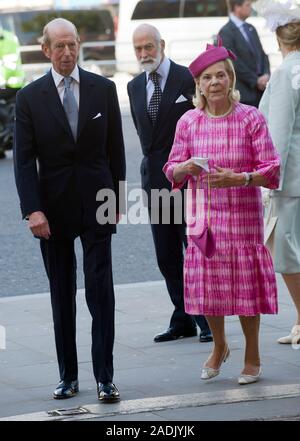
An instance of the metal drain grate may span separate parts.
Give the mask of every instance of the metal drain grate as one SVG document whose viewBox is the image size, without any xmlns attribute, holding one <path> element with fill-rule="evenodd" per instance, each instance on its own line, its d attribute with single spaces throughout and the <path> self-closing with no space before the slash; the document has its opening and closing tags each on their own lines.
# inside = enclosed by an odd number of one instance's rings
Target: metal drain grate
<svg viewBox="0 0 300 441">
<path fill-rule="evenodd" d="M 67 416 L 80 415 L 89 413 L 91 412 L 87 409 L 83 407 L 75 407 L 73 408 L 65 408 L 53 410 L 47 412 L 49 416 Z"/>
</svg>

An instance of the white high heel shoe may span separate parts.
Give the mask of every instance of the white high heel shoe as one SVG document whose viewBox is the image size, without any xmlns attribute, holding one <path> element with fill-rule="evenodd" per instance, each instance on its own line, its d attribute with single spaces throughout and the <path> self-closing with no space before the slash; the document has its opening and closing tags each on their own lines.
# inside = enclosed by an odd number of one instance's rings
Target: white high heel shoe
<svg viewBox="0 0 300 441">
<path fill-rule="evenodd" d="M 261 366 L 257 375 L 253 375 L 241 374 L 238 379 L 238 383 L 241 385 L 244 385 L 253 383 L 259 381 L 260 376 L 262 375 L 262 371 Z"/>
<path fill-rule="evenodd" d="M 230 352 L 228 345 L 227 347 L 222 358 L 220 363 L 219 368 L 216 369 L 208 367 L 203 366 L 201 374 L 201 379 L 203 380 L 207 380 L 216 377 L 220 372 L 220 368 L 222 364 L 222 362 L 227 362 L 225 361 L 229 358 Z"/>
<path fill-rule="evenodd" d="M 277 340 L 278 343 L 283 344 L 298 344 L 300 341 L 300 325 L 294 325 L 289 335 L 282 337 Z"/>
</svg>

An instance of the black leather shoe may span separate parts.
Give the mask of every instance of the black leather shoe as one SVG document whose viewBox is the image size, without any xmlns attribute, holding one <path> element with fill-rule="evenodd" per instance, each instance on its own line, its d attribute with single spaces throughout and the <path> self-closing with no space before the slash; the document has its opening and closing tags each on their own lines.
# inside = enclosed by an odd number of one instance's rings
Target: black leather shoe
<svg viewBox="0 0 300 441">
<path fill-rule="evenodd" d="M 211 333 L 200 333 L 199 341 L 202 342 L 211 342 L 213 341 L 213 337 Z"/>
<path fill-rule="evenodd" d="M 60 381 L 58 385 L 53 394 L 53 398 L 56 399 L 65 399 L 70 398 L 76 395 L 79 391 L 79 385 L 78 380 L 71 381 L 73 382 Z"/>
<path fill-rule="evenodd" d="M 102 402 L 109 403 L 116 402 L 120 400 L 120 395 L 118 390 L 116 386 L 112 383 L 106 383 L 104 384 L 100 382 L 97 385 L 98 400 Z"/>
<path fill-rule="evenodd" d="M 196 328 L 192 328 L 187 330 L 177 330 L 172 328 L 168 328 L 165 332 L 159 334 L 154 337 L 154 341 L 157 342 L 163 342 L 175 340 L 180 339 L 178 338 L 192 337 L 197 335 L 197 330 Z"/>
</svg>

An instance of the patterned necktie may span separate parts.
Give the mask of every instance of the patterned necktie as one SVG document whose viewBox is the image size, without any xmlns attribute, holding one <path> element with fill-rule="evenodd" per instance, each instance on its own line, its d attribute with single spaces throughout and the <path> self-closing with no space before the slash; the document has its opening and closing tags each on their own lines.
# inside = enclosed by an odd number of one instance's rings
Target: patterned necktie
<svg viewBox="0 0 300 441">
<path fill-rule="evenodd" d="M 78 114 L 78 108 L 76 100 L 73 92 L 70 87 L 72 81 L 72 77 L 64 77 L 64 87 L 65 85 L 63 100 L 63 106 L 74 138 L 75 142 L 77 138 Z"/>
<path fill-rule="evenodd" d="M 154 126 L 156 120 L 159 107 L 162 96 L 162 91 L 159 84 L 159 79 L 160 75 L 156 72 L 151 72 L 149 75 L 149 79 L 153 82 L 154 86 L 154 91 L 151 97 L 148 108 L 148 113 L 153 126 Z"/>
</svg>

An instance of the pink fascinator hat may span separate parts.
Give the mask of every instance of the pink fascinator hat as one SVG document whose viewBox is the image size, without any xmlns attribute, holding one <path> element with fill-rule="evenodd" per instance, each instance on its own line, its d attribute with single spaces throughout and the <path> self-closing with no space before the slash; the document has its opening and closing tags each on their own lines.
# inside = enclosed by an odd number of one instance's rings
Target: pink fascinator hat
<svg viewBox="0 0 300 441">
<path fill-rule="evenodd" d="M 189 66 L 189 70 L 194 78 L 198 77 L 207 67 L 219 61 L 222 61 L 228 58 L 234 60 L 237 58 L 233 52 L 225 48 L 222 44 L 222 39 L 218 35 L 217 46 L 212 45 L 207 43 L 206 50 L 199 55 Z"/>
</svg>

